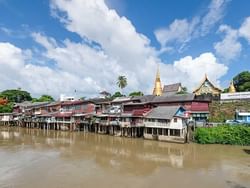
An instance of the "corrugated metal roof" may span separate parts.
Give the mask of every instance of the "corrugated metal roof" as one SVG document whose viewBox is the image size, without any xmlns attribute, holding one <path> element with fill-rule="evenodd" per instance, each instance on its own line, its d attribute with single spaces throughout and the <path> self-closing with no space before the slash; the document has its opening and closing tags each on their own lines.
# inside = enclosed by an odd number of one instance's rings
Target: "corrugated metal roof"
<svg viewBox="0 0 250 188">
<path fill-rule="evenodd" d="M 145 95 L 143 96 L 136 96 L 131 99 L 134 101 L 138 101 L 143 103 L 150 102 L 157 96 L 153 95 Z"/>
<path fill-rule="evenodd" d="M 160 106 L 158 107 L 157 107 L 151 110 L 146 116 L 146 118 L 161 119 L 172 119 L 173 117 L 177 112 L 180 108 L 180 106 Z"/>
<path fill-rule="evenodd" d="M 154 103 L 170 102 L 176 102 L 189 101 L 193 101 L 195 96 L 194 94 L 179 94 L 181 95 L 165 96 L 158 96 L 154 97 L 153 101 L 151 102 Z"/>
<path fill-rule="evenodd" d="M 164 85 L 163 89 L 163 93 L 172 92 L 176 92 L 174 93 L 178 92 L 179 87 L 181 87 L 181 83 L 174 83 L 176 84 Z"/>
</svg>

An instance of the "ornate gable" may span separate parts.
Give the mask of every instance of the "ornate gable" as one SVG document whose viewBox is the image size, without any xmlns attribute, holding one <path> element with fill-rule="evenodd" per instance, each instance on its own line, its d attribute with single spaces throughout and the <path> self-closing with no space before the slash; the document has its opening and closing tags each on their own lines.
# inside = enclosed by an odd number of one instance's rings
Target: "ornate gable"
<svg viewBox="0 0 250 188">
<path fill-rule="evenodd" d="M 205 75 L 205 78 L 196 90 L 193 91 L 193 93 L 195 93 L 197 95 L 207 94 L 218 95 L 222 92 L 220 88 L 219 90 L 219 88 L 214 86 L 212 82 L 208 79 L 207 75 Z"/>
</svg>

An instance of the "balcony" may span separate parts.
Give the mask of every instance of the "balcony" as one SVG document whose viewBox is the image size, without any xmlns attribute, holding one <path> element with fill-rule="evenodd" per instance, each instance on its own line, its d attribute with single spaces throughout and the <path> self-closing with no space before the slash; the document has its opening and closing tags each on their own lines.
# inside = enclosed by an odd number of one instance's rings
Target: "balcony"
<svg viewBox="0 0 250 188">
<path fill-rule="evenodd" d="M 107 120 L 100 120 L 100 124 L 106 126 L 110 125 L 109 124 L 109 121 Z"/>
<path fill-rule="evenodd" d="M 129 122 L 120 122 L 121 127 L 131 127 L 131 123 Z"/>
<path fill-rule="evenodd" d="M 145 124 L 145 127 L 154 127 L 169 128 L 170 127 L 170 123 L 155 122 L 147 122 L 147 121 L 143 124 Z"/>
<path fill-rule="evenodd" d="M 87 120 L 81 120 L 80 123 L 87 124 L 89 124 L 89 121 Z"/>
<path fill-rule="evenodd" d="M 140 127 L 144 127 L 144 122 L 142 121 L 138 122 L 132 122 L 131 125 L 133 126 Z"/>
<path fill-rule="evenodd" d="M 116 126 L 120 125 L 120 122 L 115 120 L 116 121 L 111 121 L 110 120 L 109 125 Z"/>
</svg>

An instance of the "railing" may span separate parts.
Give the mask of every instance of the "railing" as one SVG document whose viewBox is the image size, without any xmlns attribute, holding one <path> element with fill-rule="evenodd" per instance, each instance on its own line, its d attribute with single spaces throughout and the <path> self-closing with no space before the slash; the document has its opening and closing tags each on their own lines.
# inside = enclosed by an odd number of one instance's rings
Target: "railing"
<svg viewBox="0 0 250 188">
<path fill-rule="evenodd" d="M 87 120 L 81 120 L 80 123 L 87 124 L 89 124 L 89 121 Z"/>
<path fill-rule="evenodd" d="M 118 121 L 111 121 L 110 120 L 109 125 L 114 125 L 115 126 L 120 125 L 120 122 Z"/>
<path fill-rule="evenodd" d="M 145 123 L 145 127 L 170 127 L 170 123 L 155 122 L 145 122 L 144 125 Z"/>
<path fill-rule="evenodd" d="M 130 127 L 131 125 L 131 123 L 129 122 L 120 122 L 121 126 L 124 127 Z"/>
<path fill-rule="evenodd" d="M 74 123 L 76 121 L 72 121 L 68 120 L 70 121 L 62 120 L 56 120 L 55 123 Z"/>
<path fill-rule="evenodd" d="M 100 124 L 103 125 L 109 125 L 109 121 L 107 120 L 100 120 Z"/>
<path fill-rule="evenodd" d="M 132 122 L 131 124 L 132 126 L 136 126 L 140 127 L 144 126 L 144 122 Z"/>
</svg>

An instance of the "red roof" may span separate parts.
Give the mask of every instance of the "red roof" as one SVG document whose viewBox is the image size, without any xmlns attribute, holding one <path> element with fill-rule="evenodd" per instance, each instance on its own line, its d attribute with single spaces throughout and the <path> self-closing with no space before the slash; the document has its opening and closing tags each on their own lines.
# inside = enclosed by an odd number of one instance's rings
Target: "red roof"
<svg viewBox="0 0 250 188">
<path fill-rule="evenodd" d="M 62 107 L 63 106 L 68 105 L 75 105 L 82 104 L 87 102 L 89 101 L 78 100 L 76 101 L 65 101 L 61 102 Z"/>
<path fill-rule="evenodd" d="M 189 110 L 194 111 L 200 111 L 198 112 L 207 111 L 205 112 L 209 111 L 209 104 L 208 103 L 200 102 L 192 102 L 191 109 Z"/>
<path fill-rule="evenodd" d="M 135 116 L 143 116 L 146 112 L 150 111 L 150 108 L 145 108 L 143 109 L 137 109 L 133 110 L 132 115 Z"/>
</svg>

